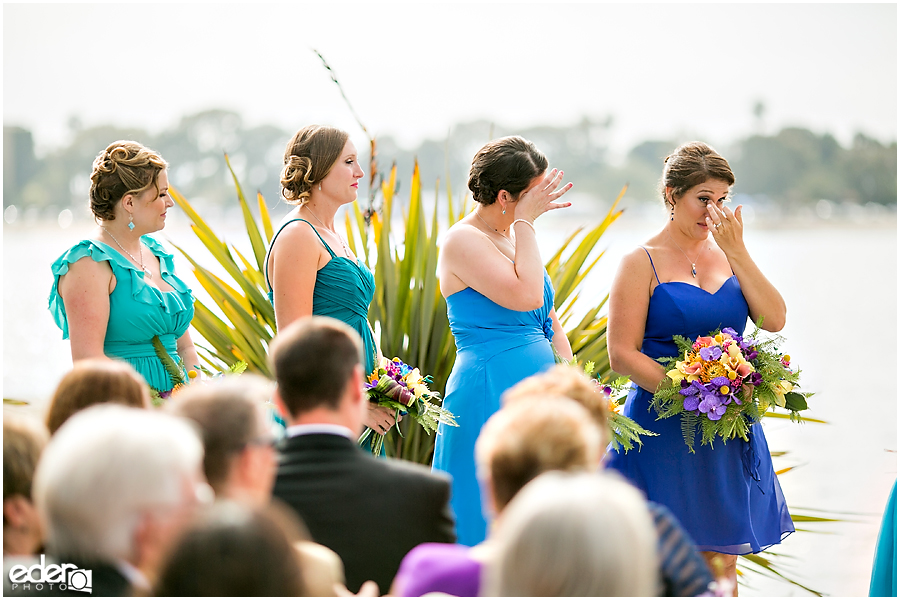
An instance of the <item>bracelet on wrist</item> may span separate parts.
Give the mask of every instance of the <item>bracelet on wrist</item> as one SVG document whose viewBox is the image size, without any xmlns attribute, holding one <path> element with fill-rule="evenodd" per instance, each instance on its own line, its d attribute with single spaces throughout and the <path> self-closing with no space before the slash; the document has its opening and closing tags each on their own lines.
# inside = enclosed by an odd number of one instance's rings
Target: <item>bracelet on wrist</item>
<svg viewBox="0 0 900 600">
<path fill-rule="evenodd" d="M 524 223 L 529 226 L 532 230 L 532 231 L 536 233 L 536 228 L 535 230 L 534 224 L 526 219 L 520 219 L 515 219 L 512 224 L 514 228 L 515 224 L 520 222 Z"/>
</svg>

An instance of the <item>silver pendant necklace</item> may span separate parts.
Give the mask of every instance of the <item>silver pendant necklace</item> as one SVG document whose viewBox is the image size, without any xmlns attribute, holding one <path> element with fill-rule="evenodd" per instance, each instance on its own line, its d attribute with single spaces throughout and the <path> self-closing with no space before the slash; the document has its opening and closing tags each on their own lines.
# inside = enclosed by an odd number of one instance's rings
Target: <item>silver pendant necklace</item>
<svg viewBox="0 0 900 600">
<path fill-rule="evenodd" d="M 332 234 L 337 238 L 340 243 L 347 258 L 352 258 L 353 256 L 350 252 L 342 237 L 334 231 L 330 229 L 313 213 L 307 203 L 306 208 L 311 215 L 316 219 L 325 230 Z"/>
<path fill-rule="evenodd" d="M 509 244 L 511 248 L 515 251 L 515 246 L 512 242 L 506 235 L 502 234 L 499 230 L 495 228 L 490 226 L 481 216 L 477 210 L 474 211 L 474 213 L 487 227 L 493 230 L 505 240 Z"/>
<path fill-rule="evenodd" d="M 682 253 L 689 262 L 691 262 L 691 267 L 692 277 L 696 278 L 697 274 L 696 267 L 696 263 L 699 259 L 703 252 L 707 247 L 706 243 L 703 248 L 697 256 L 697 258 L 692 261 L 680 246 L 676 243 L 674 239 L 669 232 L 668 228 L 666 228 L 666 232 L 670 239 L 673 243 Z"/>
<path fill-rule="evenodd" d="M 150 271 L 145 266 L 142 259 L 142 243 L 139 247 L 140 261 L 136 258 L 122 246 L 114 236 L 105 227 L 101 226 L 101 227 L 119 247 L 126 254 L 131 258 L 133 262 L 139 264 L 144 274 L 147 278 L 152 279 L 152 275 Z"/>
</svg>

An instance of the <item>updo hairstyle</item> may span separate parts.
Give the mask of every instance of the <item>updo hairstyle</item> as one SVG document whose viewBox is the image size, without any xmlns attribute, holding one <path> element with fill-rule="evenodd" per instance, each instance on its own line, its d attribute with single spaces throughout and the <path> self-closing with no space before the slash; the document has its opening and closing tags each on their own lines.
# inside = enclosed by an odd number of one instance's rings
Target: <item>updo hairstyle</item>
<svg viewBox="0 0 900 600">
<path fill-rule="evenodd" d="M 672 198 L 678 198 L 693 187 L 711 179 L 726 181 L 730 187 L 735 181 L 734 175 L 727 161 L 711 147 L 704 143 L 695 141 L 683 144 L 664 160 L 664 168 L 660 186 L 660 192 L 667 207 L 674 203 L 666 196 L 666 187 L 672 188 Z"/>
<path fill-rule="evenodd" d="M 298 131 L 287 144 L 284 156 L 284 167 L 281 174 L 282 195 L 288 204 L 301 205 L 308 203 L 312 187 L 326 177 L 340 156 L 349 138 L 349 134 L 341 130 L 329 126 L 310 125 Z"/>
<path fill-rule="evenodd" d="M 491 141 L 480 149 L 473 159 L 468 181 L 468 186 L 472 193 L 475 201 L 486 206 L 493 204 L 501 190 L 505 190 L 517 199 L 522 192 L 526 190 L 533 180 L 547 169 L 548 161 L 533 143 L 518 136 L 510 136 Z"/>
<path fill-rule="evenodd" d="M 153 186 L 158 189 L 158 174 L 169 166 L 158 152 L 150 149 L 135 141 L 120 140 L 112 143 L 94 159 L 91 176 L 90 207 L 95 217 L 105 221 L 115 220 L 114 206 L 127 194 L 139 194 Z"/>
</svg>

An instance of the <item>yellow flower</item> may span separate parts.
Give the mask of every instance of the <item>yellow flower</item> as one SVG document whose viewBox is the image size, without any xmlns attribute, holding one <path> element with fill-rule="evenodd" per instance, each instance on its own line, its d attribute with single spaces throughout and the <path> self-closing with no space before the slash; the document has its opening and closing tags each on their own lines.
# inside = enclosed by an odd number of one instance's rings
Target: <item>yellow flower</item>
<svg viewBox="0 0 900 600">
<path fill-rule="evenodd" d="M 410 388 L 413 393 L 417 398 L 421 398 L 428 394 L 430 391 L 427 386 L 423 383 L 419 383 L 411 386 Z"/>
<path fill-rule="evenodd" d="M 729 386 L 728 386 L 722 385 L 719 390 L 722 395 L 726 395 L 730 394 L 731 391 Z"/>
<path fill-rule="evenodd" d="M 679 383 L 684 377 L 684 375 L 678 368 L 670 370 L 665 374 L 676 383 Z M 683 364 L 681 363 L 676 363 L 676 366 Z"/>
<path fill-rule="evenodd" d="M 418 368 L 415 368 L 407 374 L 405 378 L 406 382 L 411 385 L 415 385 L 421 383 L 422 377 L 420 373 Z"/>
<path fill-rule="evenodd" d="M 192 369 L 187 372 L 188 378 L 190 379 L 194 379 L 199 376 L 198 375 L 197 371 Z"/>
<path fill-rule="evenodd" d="M 776 398 L 776 404 L 784 409 L 785 406 L 785 394 L 792 391 L 793 385 L 789 382 L 785 380 L 781 380 L 772 387 Z"/>
<path fill-rule="evenodd" d="M 723 337 L 721 333 L 718 333 L 714 338 L 716 342 L 720 345 L 721 345 L 723 341 Z"/>
</svg>

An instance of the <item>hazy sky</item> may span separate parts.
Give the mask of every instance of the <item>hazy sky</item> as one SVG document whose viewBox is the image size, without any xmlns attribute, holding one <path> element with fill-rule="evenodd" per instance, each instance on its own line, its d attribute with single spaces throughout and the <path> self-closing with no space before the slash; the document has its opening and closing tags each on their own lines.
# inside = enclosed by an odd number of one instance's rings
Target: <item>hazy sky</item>
<svg viewBox="0 0 900 600">
<path fill-rule="evenodd" d="M 362 4 L 321 2 L 283 5 L 152 4 L 5 4 L 3 10 L 4 122 L 33 129 L 40 150 L 66 143 L 67 120 L 75 114 L 87 125 L 109 122 L 158 130 L 176 125 L 182 115 L 214 107 L 238 110 L 249 125 L 272 123 L 291 130 L 312 122 L 338 125 L 365 141 L 311 47 L 320 50 L 334 68 L 362 120 L 374 134 L 394 134 L 407 146 L 426 138 L 443 139 L 454 122 L 487 117 L 508 128 L 542 124 L 570 124 L 583 117 L 613 117 L 613 145 L 620 150 L 646 138 L 699 138 L 721 144 L 754 131 L 753 106 L 757 100 L 766 104 L 765 132 L 792 124 L 834 133 L 845 144 L 857 130 L 885 141 L 897 139 L 897 9 L 895 4 L 675 4 L 645 5 L 595 4 Z"/>
</svg>

